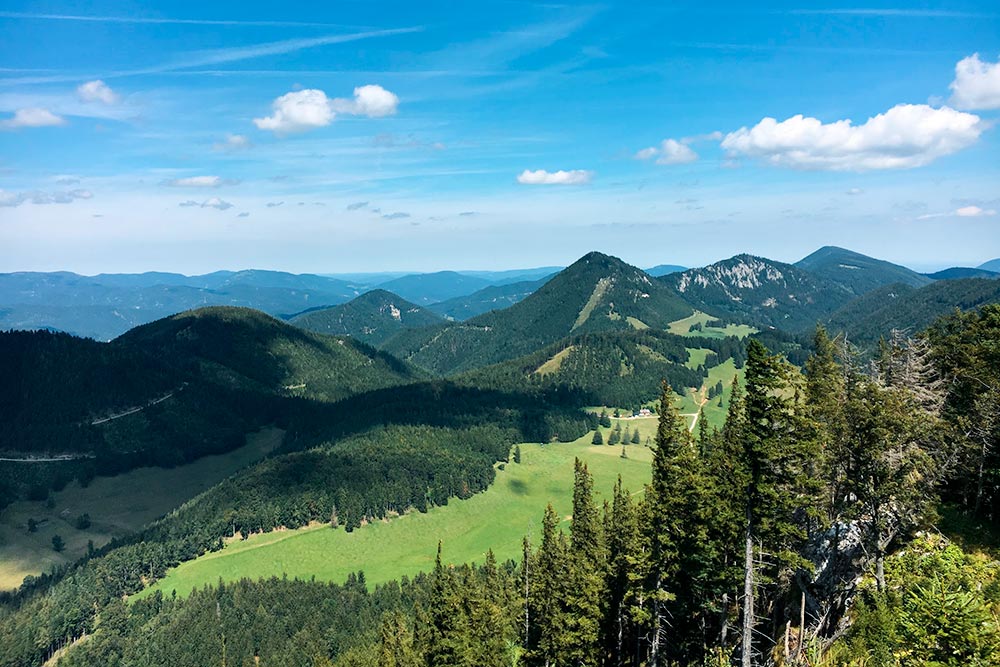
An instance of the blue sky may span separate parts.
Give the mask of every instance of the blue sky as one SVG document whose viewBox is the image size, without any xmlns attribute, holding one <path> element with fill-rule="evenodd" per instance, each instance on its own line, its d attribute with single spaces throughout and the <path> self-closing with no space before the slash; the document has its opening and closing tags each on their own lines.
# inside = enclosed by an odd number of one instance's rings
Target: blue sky
<svg viewBox="0 0 1000 667">
<path fill-rule="evenodd" d="M 993 3 L 771 3 L 639 2 L 599 4 L 351 2 L 315 3 L 306 10 L 267 3 L 197 3 L 13 2 L 0 12 L 0 270 L 201 271 L 255 267 L 304 272 L 505 268 L 568 263 L 589 250 L 600 249 L 642 266 L 664 263 L 700 265 L 744 251 L 792 262 L 822 245 L 839 245 L 923 269 L 975 264 L 1000 255 L 1000 9 Z"/>
</svg>

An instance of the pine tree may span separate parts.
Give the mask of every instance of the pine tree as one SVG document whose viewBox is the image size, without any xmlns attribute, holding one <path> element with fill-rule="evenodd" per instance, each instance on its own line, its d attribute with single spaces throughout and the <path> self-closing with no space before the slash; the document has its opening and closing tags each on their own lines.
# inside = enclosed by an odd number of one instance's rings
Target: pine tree
<svg viewBox="0 0 1000 667">
<path fill-rule="evenodd" d="M 815 483 L 808 473 L 808 462 L 815 453 L 810 446 L 815 442 L 803 437 L 801 420 L 795 411 L 790 392 L 788 367 L 779 357 L 770 355 L 765 345 L 752 338 L 747 346 L 746 378 L 747 388 L 745 410 L 746 417 L 743 456 L 748 473 L 745 495 L 743 625 L 741 656 L 743 667 L 751 667 L 755 626 L 755 599 L 758 585 L 774 581 L 779 571 L 790 566 L 806 564 L 794 549 L 806 535 L 796 520 L 796 513 L 810 514 L 815 511 Z M 769 566 L 758 572 L 755 562 L 755 543 L 759 543 L 769 559 Z"/>
<path fill-rule="evenodd" d="M 599 428 L 596 429 L 592 438 L 591 445 L 603 445 L 604 443 L 603 437 Z"/>
<path fill-rule="evenodd" d="M 638 427 L 632 432 L 631 444 L 636 444 L 636 445 L 640 444 L 641 440 L 640 439 L 640 435 Z"/>
<path fill-rule="evenodd" d="M 542 541 L 537 554 L 533 559 L 535 572 L 534 581 L 529 600 L 529 614 L 531 621 L 529 640 L 526 649 L 526 657 L 529 665 L 557 665 L 571 649 L 570 637 L 566 630 L 571 625 L 567 608 L 568 588 L 571 581 L 571 565 L 569 549 L 565 536 L 559 529 L 559 519 L 552 506 L 548 504 L 543 519 Z"/>
<path fill-rule="evenodd" d="M 846 447 L 850 471 L 846 481 L 847 490 L 853 500 L 853 512 L 848 511 L 848 517 L 857 519 L 861 523 L 867 552 L 874 555 L 878 590 L 885 591 L 884 559 L 889 547 L 896 538 L 917 526 L 925 519 L 934 499 L 931 475 L 933 462 L 920 443 L 934 426 L 912 396 L 903 390 L 882 388 L 872 382 L 859 382 L 851 390 L 849 400 L 850 430 Z"/>
<path fill-rule="evenodd" d="M 513 452 L 513 462 L 517 464 L 521 464 L 521 449 L 519 445 L 515 445 Z"/>
<path fill-rule="evenodd" d="M 708 539 L 707 494 L 703 463 L 698 456 L 688 428 L 674 405 L 669 386 L 664 382 L 660 405 L 660 416 L 652 466 L 652 479 L 646 494 L 643 523 L 648 549 L 645 577 L 645 590 L 649 604 L 648 621 L 650 636 L 649 665 L 671 662 L 689 663 L 699 660 L 703 639 L 700 635 L 707 604 L 705 587 L 711 576 L 712 544 Z"/>
<path fill-rule="evenodd" d="M 574 465 L 573 518 L 570 531 L 570 539 L 572 578 L 567 601 L 567 640 L 571 648 L 562 658 L 574 664 L 587 665 L 598 664 L 600 657 L 600 624 L 602 616 L 601 602 L 604 598 L 603 584 L 606 561 L 602 526 L 599 515 L 593 500 L 593 481 L 585 464 L 576 459 Z"/>
<path fill-rule="evenodd" d="M 608 559 L 607 590 L 607 604 L 605 608 L 604 632 L 605 654 L 609 657 L 605 664 L 615 667 L 633 663 L 630 659 L 637 657 L 636 649 L 639 637 L 632 611 L 643 606 L 642 594 L 635 575 L 638 563 L 643 558 L 637 511 L 629 493 L 623 487 L 620 475 L 614 488 L 610 514 L 606 514 Z"/>
</svg>

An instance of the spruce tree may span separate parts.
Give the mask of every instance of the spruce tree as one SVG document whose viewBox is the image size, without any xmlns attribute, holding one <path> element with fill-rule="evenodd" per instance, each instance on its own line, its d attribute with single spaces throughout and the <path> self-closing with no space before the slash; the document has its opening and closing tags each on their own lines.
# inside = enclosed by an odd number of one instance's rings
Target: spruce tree
<svg viewBox="0 0 1000 667">
<path fill-rule="evenodd" d="M 815 454 L 814 441 L 806 437 L 792 400 L 788 366 L 777 356 L 770 355 L 766 347 L 754 338 L 747 344 L 745 424 L 743 455 L 748 474 L 745 494 L 743 624 L 741 656 L 744 667 L 750 667 L 754 653 L 755 601 L 759 585 L 775 582 L 779 572 L 788 567 L 805 564 L 795 549 L 805 537 L 801 522 L 796 520 L 796 515 L 807 516 L 815 511 L 815 480 L 809 476 L 809 462 Z M 758 571 L 755 562 L 755 543 L 760 544 L 768 559 L 768 566 Z"/>
<path fill-rule="evenodd" d="M 571 648 L 563 658 L 573 664 L 588 665 L 598 664 L 600 657 L 600 624 L 602 615 L 601 604 L 604 598 L 604 572 L 607 565 L 602 526 L 599 514 L 593 500 L 593 481 L 585 464 L 576 459 L 574 465 L 573 517 L 570 532 L 572 580 L 567 602 L 567 640 Z"/>
<path fill-rule="evenodd" d="M 686 663 L 700 660 L 700 649 L 704 644 L 699 632 L 705 621 L 706 587 L 711 575 L 710 571 L 712 543 L 708 540 L 707 491 L 703 466 L 684 420 L 674 406 L 669 386 L 664 382 L 660 402 L 660 415 L 652 466 L 652 479 L 645 498 L 643 526 L 648 546 L 648 557 L 645 569 L 645 593 L 649 601 L 648 622 L 650 639 L 649 664 L 654 665 L 672 662 Z"/>
<path fill-rule="evenodd" d="M 599 428 L 596 429 L 592 438 L 591 444 L 596 445 L 603 445 L 604 443 L 603 437 Z"/>
</svg>

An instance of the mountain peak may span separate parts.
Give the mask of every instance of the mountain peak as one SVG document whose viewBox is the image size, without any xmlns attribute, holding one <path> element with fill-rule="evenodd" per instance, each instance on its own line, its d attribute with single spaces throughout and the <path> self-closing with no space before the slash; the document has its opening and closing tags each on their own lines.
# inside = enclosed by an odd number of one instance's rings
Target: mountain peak
<svg viewBox="0 0 1000 667">
<path fill-rule="evenodd" d="M 925 276 L 917 273 L 906 267 L 834 246 L 824 246 L 796 263 L 795 266 L 810 272 L 820 278 L 840 285 L 855 295 L 859 295 L 881 286 L 896 283 L 903 283 L 918 288 L 932 281 Z"/>
</svg>

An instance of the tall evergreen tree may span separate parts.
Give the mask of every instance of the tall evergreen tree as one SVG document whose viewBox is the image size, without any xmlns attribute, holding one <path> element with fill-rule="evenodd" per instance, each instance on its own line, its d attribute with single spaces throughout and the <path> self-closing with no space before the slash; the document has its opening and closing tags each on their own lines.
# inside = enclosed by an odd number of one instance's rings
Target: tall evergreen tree
<svg viewBox="0 0 1000 667">
<path fill-rule="evenodd" d="M 809 439 L 803 437 L 792 399 L 787 365 L 777 356 L 771 355 L 765 346 L 756 339 L 751 339 L 747 346 L 746 380 L 747 388 L 745 409 L 746 419 L 743 454 L 748 473 L 744 502 L 744 551 L 743 630 L 741 656 L 743 667 L 751 667 L 755 652 L 762 653 L 765 647 L 755 647 L 756 601 L 759 585 L 776 581 L 778 572 L 789 566 L 806 564 L 794 549 L 805 537 L 802 522 L 796 520 L 796 511 L 813 512 L 815 500 L 810 494 L 815 492 L 814 480 L 808 477 Z M 754 555 L 768 556 L 768 567 L 758 568 Z M 764 553 L 756 554 L 755 546 L 759 542 Z"/>
<path fill-rule="evenodd" d="M 650 634 L 649 664 L 656 665 L 674 662 L 692 662 L 700 659 L 700 649 L 704 644 L 701 632 L 709 602 L 706 598 L 706 585 L 709 580 L 713 546 L 708 539 L 707 490 L 702 461 L 699 457 L 687 426 L 674 405 L 671 389 L 664 382 L 660 404 L 660 416 L 652 466 L 652 479 L 646 494 L 644 528 L 648 545 L 648 561 L 645 578 Z"/>
</svg>

